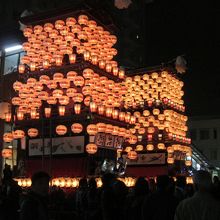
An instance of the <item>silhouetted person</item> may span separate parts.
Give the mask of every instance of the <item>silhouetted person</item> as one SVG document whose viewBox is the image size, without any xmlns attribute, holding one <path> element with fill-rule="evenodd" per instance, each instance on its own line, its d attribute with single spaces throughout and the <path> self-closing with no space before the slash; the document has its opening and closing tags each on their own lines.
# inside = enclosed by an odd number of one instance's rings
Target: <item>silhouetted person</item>
<svg viewBox="0 0 220 220">
<path fill-rule="evenodd" d="M 16 181 L 13 180 L 12 176 L 12 172 L 10 166 L 6 164 L 4 169 L 3 172 L 4 176 L 2 182 L 1 196 L 2 200 L 2 204 L 1 208 L 2 210 L 0 214 L 2 219 L 6 220 L 17 219 L 19 218 L 18 209 L 19 211 L 19 200 L 20 194 L 22 190 L 21 189 L 18 185 Z"/>
<path fill-rule="evenodd" d="M 220 181 L 218 177 L 219 176 L 214 176 L 213 179 L 213 193 L 216 199 L 217 198 L 219 201 L 220 199 Z"/>
<path fill-rule="evenodd" d="M 186 181 L 186 177 L 184 176 L 178 176 L 176 181 L 175 194 L 176 198 L 180 201 L 183 201 L 181 200 L 185 199 L 186 195 L 185 194 Z"/>
<path fill-rule="evenodd" d="M 214 199 L 210 192 L 210 191 L 212 187 L 211 175 L 206 171 L 204 171 L 200 170 L 202 171 L 197 171 L 194 175 L 194 184 L 196 191 L 196 193 L 190 198 L 186 199 L 181 202 L 177 208 L 175 216 L 175 220 L 219 220 L 220 218 L 220 202 Z"/>
<path fill-rule="evenodd" d="M 139 177 L 136 182 L 132 193 L 127 197 L 126 212 L 126 219 L 131 220 L 141 219 L 142 211 L 142 206 L 145 198 L 149 193 L 149 186 L 147 180 L 143 177 Z"/>
<path fill-rule="evenodd" d="M 100 197 L 100 192 L 97 188 L 97 184 L 95 178 L 91 178 L 88 183 L 89 186 L 87 196 L 88 207 L 87 214 L 87 220 L 96 220 L 101 219 L 101 214 Z"/>
<path fill-rule="evenodd" d="M 32 181 L 31 189 L 30 191 L 21 203 L 21 207 L 20 220 L 47 220 L 49 219 L 48 214 L 47 199 L 49 188 L 49 184 L 50 178 L 48 174 L 44 172 L 38 172 L 33 175 L 31 179 Z"/>
<path fill-rule="evenodd" d="M 114 188 L 114 184 L 116 183 L 116 179 L 114 174 L 108 173 L 103 175 L 102 180 L 103 185 L 101 191 L 102 189 L 101 200 L 101 205 L 103 220 L 112 220 L 117 218 L 117 214 L 116 211 L 117 209 L 115 201 Z"/>
<path fill-rule="evenodd" d="M 149 189 L 150 193 L 154 193 L 156 190 L 156 184 L 154 179 L 152 178 L 150 178 L 148 182 L 149 184 Z"/>
<path fill-rule="evenodd" d="M 158 176 L 157 179 L 157 191 L 154 193 L 150 195 L 145 199 L 142 209 L 142 220 L 173 220 L 175 212 L 176 206 L 178 205 L 178 201 L 175 197 L 170 191 L 170 180 L 168 176 L 164 175 L 162 176 Z"/>
<path fill-rule="evenodd" d="M 79 187 L 76 192 L 76 210 L 80 218 L 81 219 L 85 219 L 86 213 L 86 211 L 88 207 L 87 194 L 88 190 L 88 186 L 87 179 L 85 178 L 81 178 L 83 179 L 80 179 L 79 183 Z"/>
</svg>

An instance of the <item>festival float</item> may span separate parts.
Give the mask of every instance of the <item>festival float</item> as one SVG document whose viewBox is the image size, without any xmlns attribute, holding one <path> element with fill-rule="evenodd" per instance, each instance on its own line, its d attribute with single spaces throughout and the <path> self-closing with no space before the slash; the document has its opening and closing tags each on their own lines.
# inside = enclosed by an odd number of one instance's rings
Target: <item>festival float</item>
<svg viewBox="0 0 220 220">
<path fill-rule="evenodd" d="M 70 178 L 78 178 L 89 175 L 99 176 L 104 172 L 113 172 L 121 176 L 155 176 L 161 174 L 182 175 L 188 175 L 188 169 L 191 165 L 191 158 L 192 152 L 190 146 L 191 140 L 186 137 L 187 128 L 186 124 L 187 120 L 183 99 L 183 83 L 176 72 L 167 67 L 158 68 L 150 71 L 146 69 L 128 70 L 123 69 L 114 58 L 118 51 L 114 47 L 118 38 L 106 27 L 86 11 L 77 11 L 63 15 L 37 20 L 26 19 L 25 26 L 23 33 L 27 41 L 23 43 L 23 49 L 26 53 L 20 60 L 18 79 L 12 86 L 17 95 L 11 99 L 11 109 L 5 117 L 5 122 L 13 124 L 11 131 L 4 134 L 4 141 L 10 142 L 16 139 L 20 150 L 19 156 L 25 160 L 25 176 L 28 177 L 37 170 L 46 170 L 54 179 L 54 185 L 59 182 L 57 178 L 66 178 L 67 185 L 77 185 L 76 181 Z M 30 180 L 25 179 L 27 186 Z"/>
</svg>

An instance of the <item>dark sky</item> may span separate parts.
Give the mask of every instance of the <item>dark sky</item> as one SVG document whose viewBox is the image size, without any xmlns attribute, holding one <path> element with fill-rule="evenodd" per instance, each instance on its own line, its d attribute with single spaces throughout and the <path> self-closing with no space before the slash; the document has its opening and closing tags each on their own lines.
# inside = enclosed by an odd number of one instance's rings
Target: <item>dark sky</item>
<svg viewBox="0 0 220 220">
<path fill-rule="evenodd" d="M 95 2 L 96 7 L 103 7 L 112 16 L 113 20 L 122 32 L 129 27 L 129 20 L 125 27 L 122 16 L 132 20 L 135 18 L 139 20 L 145 19 L 145 23 L 138 31 L 145 32 L 144 39 L 138 39 L 145 42 L 141 47 L 145 50 L 144 66 L 151 66 L 156 65 L 174 58 L 179 55 L 184 54 L 188 64 L 188 71 L 183 77 L 185 84 L 185 97 L 187 114 L 192 115 L 220 115 L 220 36 L 219 32 L 220 26 L 220 5 L 209 0 L 202 0 L 198 1 L 188 0 L 155 0 L 150 3 L 145 5 L 145 9 L 138 6 L 143 3 L 151 0 L 134 0 L 127 10 L 117 10 L 113 4 L 114 0 L 87 0 L 87 2 Z M 15 6 L 18 1 L 11 0 L 8 2 L 15 2 L 6 8 L 11 11 L 13 4 L 14 10 L 6 13 L 2 5 L 2 11 L 6 14 L 12 14 L 14 21 L 18 18 L 19 11 L 24 10 L 26 2 L 33 3 L 34 6 L 39 5 L 46 9 L 51 7 L 51 4 L 54 8 L 61 7 L 65 1 L 65 6 L 74 1 L 72 0 L 59 1 L 57 0 L 52 1 L 42 0 L 32 0 L 28 1 L 20 0 L 19 7 Z M 139 55 L 139 50 L 135 50 L 134 54 Z M 119 41 L 126 40 L 126 33 L 123 38 Z M 128 44 L 124 50 L 130 49 Z M 133 9 L 135 13 L 128 14 Z M 8 23 L 1 19 L 5 25 Z M 4 5 L 7 5 L 7 1 L 4 1 Z M 1 16 L 5 15 L 1 13 Z"/>
</svg>

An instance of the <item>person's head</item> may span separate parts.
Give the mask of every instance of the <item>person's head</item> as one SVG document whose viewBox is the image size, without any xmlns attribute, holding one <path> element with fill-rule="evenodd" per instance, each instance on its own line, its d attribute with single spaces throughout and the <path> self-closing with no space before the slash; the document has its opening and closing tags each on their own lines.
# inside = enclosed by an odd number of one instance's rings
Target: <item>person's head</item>
<svg viewBox="0 0 220 220">
<path fill-rule="evenodd" d="M 89 188 L 90 188 L 94 189 L 97 188 L 97 184 L 95 178 L 90 178 L 88 182 Z"/>
<path fill-rule="evenodd" d="M 149 188 L 148 181 L 143 177 L 139 177 L 136 182 L 134 187 L 134 191 L 136 195 L 145 195 L 149 193 Z"/>
<path fill-rule="evenodd" d="M 160 191 L 167 191 L 170 185 L 170 180 L 168 175 L 161 175 L 157 177 L 157 189 Z"/>
<path fill-rule="evenodd" d="M 79 187 L 80 189 L 84 189 L 88 187 L 87 179 L 85 178 L 81 178 L 83 179 L 80 179 L 79 183 Z"/>
<path fill-rule="evenodd" d="M 177 186 L 183 189 L 185 188 L 186 184 L 186 177 L 184 176 L 177 176 L 176 185 Z"/>
<path fill-rule="evenodd" d="M 194 181 L 194 185 L 196 190 L 201 191 L 208 191 L 206 192 L 210 191 L 210 190 L 212 186 L 212 181 L 211 176 L 209 172 L 202 170 L 200 170 L 195 172 L 193 177 Z"/>
<path fill-rule="evenodd" d="M 107 173 L 103 175 L 102 178 L 103 187 L 108 187 L 112 185 L 115 181 L 116 179 L 114 174 L 110 173 Z"/>
<path fill-rule="evenodd" d="M 33 192 L 42 196 L 46 196 L 47 195 L 49 190 L 49 185 L 50 177 L 47 172 L 39 171 L 41 172 L 34 173 L 31 179 L 32 183 L 31 188 Z"/>
</svg>

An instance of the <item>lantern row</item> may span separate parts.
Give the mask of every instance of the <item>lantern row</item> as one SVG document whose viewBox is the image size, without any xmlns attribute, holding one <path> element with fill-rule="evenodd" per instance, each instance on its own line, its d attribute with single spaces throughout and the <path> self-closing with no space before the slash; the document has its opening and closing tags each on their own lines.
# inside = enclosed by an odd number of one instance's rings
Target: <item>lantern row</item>
<svg viewBox="0 0 220 220">
<path fill-rule="evenodd" d="M 182 97 L 184 93 L 182 90 L 183 82 L 177 79 L 165 70 L 160 72 L 154 72 L 150 74 L 145 74 L 142 76 L 137 75 L 133 77 L 127 77 L 125 80 L 125 84 L 127 88 L 127 92 L 124 98 L 126 108 L 132 107 L 137 108 L 144 105 L 146 102 L 150 108 L 153 104 L 157 106 L 163 104 L 169 106 L 176 110 L 184 112 L 186 108 L 182 105 L 184 104 Z"/>
<path fill-rule="evenodd" d="M 21 58 L 21 64 L 19 67 L 19 73 L 25 73 L 25 65 L 29 66 L 30 71 L 34 71 L 41 68 L 48 69 L 49 67 L 54 65 L 59 66 L 63 65 L 63 58 L 65 54 L 69 55 L 69 62 L 74 63 L 76 59 L 76 54 L 82 54 L 84 59 L 96 65 L 110 73 L 110 72 L 116 76 L 121 74 L 120 73 L 117 62 L 112 60 L 117 53 L 117 50 L 113 46 L 117 41 L 116 35 L 112 35 L 107 31 L 106 31 L 93 20 L 91 20 L 85 15 L 80 15 L 77 19 L 70 17 L 65 20 L 57 20 L 55 24 L 49 23 L 45 23 L 44 26 L 38 25 L 25 28 L 23 32 L 24 36 L 28 38 L 28 41 L 23 44 L 23 49 L 28 53 Z"/>
</svg>

